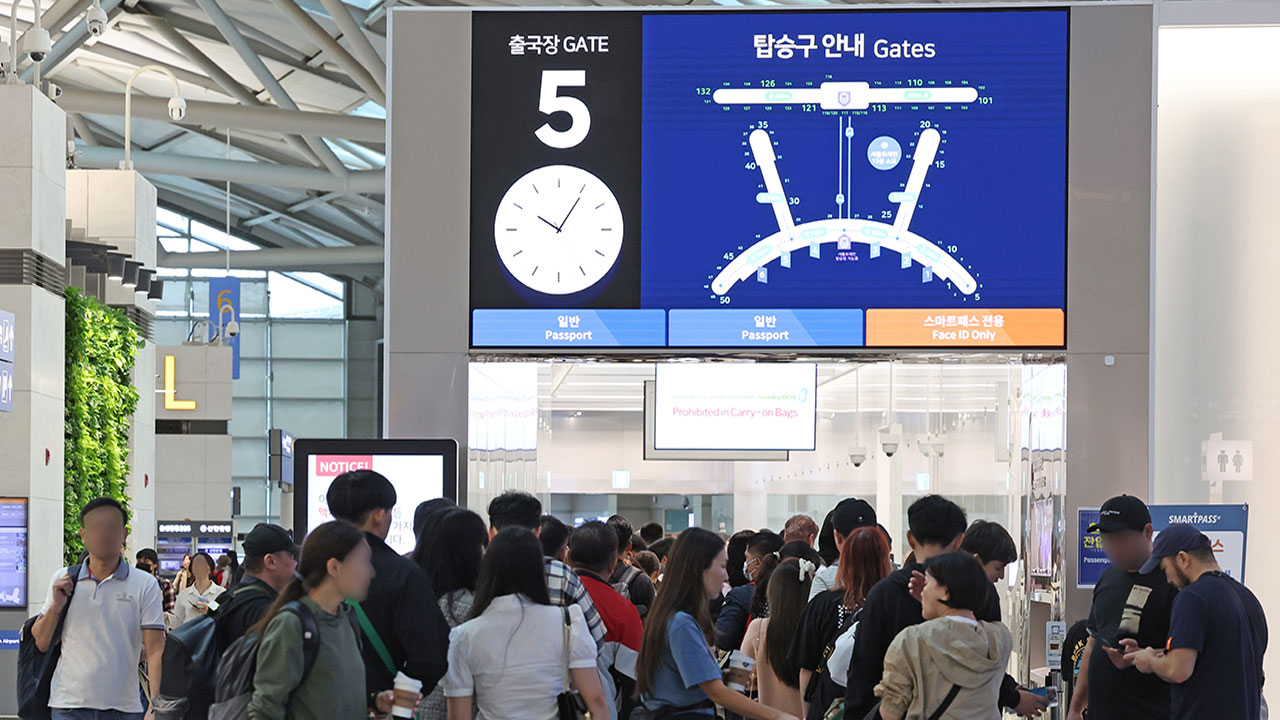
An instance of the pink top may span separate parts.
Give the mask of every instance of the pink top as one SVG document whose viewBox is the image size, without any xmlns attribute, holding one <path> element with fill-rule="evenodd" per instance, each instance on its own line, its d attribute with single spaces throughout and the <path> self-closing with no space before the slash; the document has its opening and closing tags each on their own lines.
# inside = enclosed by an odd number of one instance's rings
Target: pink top
<svg viewBox="0 0 1280 720">
<path fill-rule="evenodd" d="M 787 685 L 775 675 L 768 661 L 765 637 L 769 620 L 764 618 L 753 620 L 750 624 L 743 639 L 742 650 L 756 661 L 755 667 L 759 702 L 764 705 L 790 714 L 796 717 L 804 717 L 800 690 Z"/>
</svg>

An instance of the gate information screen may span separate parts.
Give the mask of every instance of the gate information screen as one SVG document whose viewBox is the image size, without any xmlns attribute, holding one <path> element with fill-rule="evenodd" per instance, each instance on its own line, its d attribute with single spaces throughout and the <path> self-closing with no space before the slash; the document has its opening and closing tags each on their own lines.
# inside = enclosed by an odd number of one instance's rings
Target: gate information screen
<svg viewBox="0 0 1280 720">
<path fill-rule="evenodd" d="M 1068 10 L 1040 9 L 996 11 L 642 12 L 475 12 L 472 17 L 471 302 L 473 347 L 636 348 L 1061 347 L 1065 337 Z"/>
</svg>

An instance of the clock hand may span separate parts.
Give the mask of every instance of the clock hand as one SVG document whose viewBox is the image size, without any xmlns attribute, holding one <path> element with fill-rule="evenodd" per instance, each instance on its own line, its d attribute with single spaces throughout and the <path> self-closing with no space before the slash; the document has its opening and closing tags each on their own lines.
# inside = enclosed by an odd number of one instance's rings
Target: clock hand
<svg viewBox="0 0 1280 720">
<path fill-rule="evenodd" d="M 545 219 L 538 215 L 537 218 L 551 227 L 558 233 L 561 232 L 561 228 Z"/>
<path fill-rule="evenodd" d="M 575 201 L 569 212 L 566 215 L 557 229 L 559 231 L 561 230 L 576 207 L 579 203 L 581 199 L 580 195 Z"/>
</svg>

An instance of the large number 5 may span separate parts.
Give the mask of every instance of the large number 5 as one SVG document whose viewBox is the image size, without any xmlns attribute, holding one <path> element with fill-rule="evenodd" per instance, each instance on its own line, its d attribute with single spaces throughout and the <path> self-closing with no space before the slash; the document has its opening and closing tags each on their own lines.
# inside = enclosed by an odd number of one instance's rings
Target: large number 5
<svg viewBox="0 0 1280 720">
<path fill-rule="evenodd" d="M 585 70 L 544 70 L 539 97 L 539 111 L 548 116 L 558 112 L 567 112 L 572 120 L 568 129 L 561 131 L 555 130 L 549 123 L 545 123 L 535 131 L 535 136 L 545 144 L 553 148 L 564 149 L 575 147 L 583 141 L 589 132 L 591 121 L 588 107 L 579 98 L 558 94 L 561 87 L 582 87 L 586 85 Z"/>
</svg>

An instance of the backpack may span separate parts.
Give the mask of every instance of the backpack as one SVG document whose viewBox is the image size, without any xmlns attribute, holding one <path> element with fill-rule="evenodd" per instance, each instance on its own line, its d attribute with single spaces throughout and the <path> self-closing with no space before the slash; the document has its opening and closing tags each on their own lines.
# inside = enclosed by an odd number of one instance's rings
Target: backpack
<svg viewBox="0 0 1280 720">
<path fill-rule="evenodd" d="M 217 666 L 214 703 L 209 707 L 209 720 L 247 720 L 249 704 L 253 696 L 256 659 L 261 639 L 252 633 L 238 639 L 229 647 Z M 304 665 L 303 675 L 299 687 L 305 683 L 317 660 L 321 640 L 315 617 L 308 608 L 296 600 L 284 606 L 281 611 L 297 615 L 301 624 Z"/>
<path fill-rule="evenodd" d="M 630 600 L 630 593 L 629 589 L 630 583 L 642 572 L 634 566 L 627 566 L 618 582 L 611 583 L 611 587 L 625 598 Z"/>
<path fill-rule="evenodd" d="M 21 630 L 17 675 L 18 716 L 23 720 L 47 720 L 51 719 L 50 700 L 52 679 L 61 653 L 63 628 L 71 603 L 69 598 L 60 615 L 48 650 L 42 653 L 36 645 L 33 633 L 33 627 L 39 616 L 28 619 Z M 67 573 L 72 582 L 72 595 L 80 576 L 82 565 L 68 566 Z"/>
<path fill-rule="evenodd" d="M 213 610 L 208 614 L 192 619 L 166 636 L 163 658 L 160 694 L 154 698 L 152 704 L 155 720 L 206 720 L 215 692 L 214 682 L 220 655 L 217 645 L 218 610 Z M 252 592 L 267 592 L 261 586 L 254 584 L 223 594 L 221 602 L 223 611 L 239 596 Z"/>
</svg>

